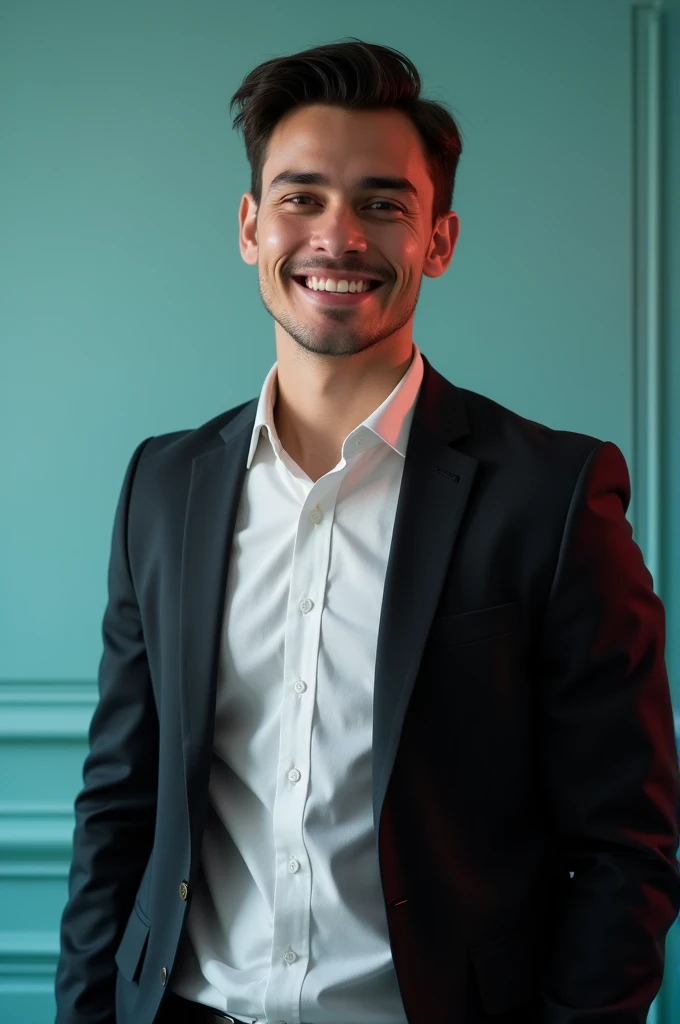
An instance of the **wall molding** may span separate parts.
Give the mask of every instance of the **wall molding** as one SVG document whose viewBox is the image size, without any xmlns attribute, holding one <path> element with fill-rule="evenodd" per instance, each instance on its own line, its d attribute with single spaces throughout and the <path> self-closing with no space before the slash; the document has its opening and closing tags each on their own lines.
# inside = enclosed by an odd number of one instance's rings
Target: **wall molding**
<svg viewBox="0 0 680 1024">
<path fill-rule="evenodd" d="M 30 680 L 0 679 L 0 704 L 21 702 L 27 704 L 37 703 L 44 704 L 67 705 L 86 703 L 97 700 L 97 683 L 94 679 L 78 680 L 58 680 L 54 679 Z"/>
<path fill-rule="evenodd" d="M 4 801 L 0 806 L 0 878 L 61 878 L 67 876 L 71 853 L 75 817 L 72 804 L 14 804 Z"/>
<path fill-rule="evenodd" d="M 22 746 L 61 743 L 86 745 L 90 720 L 98 698 L 97 683 L 92 680 L 79 681 L 35 680 L 0 680 L 0 747 L 7 744 Z M 54 879 L 67 879 L 69 871 L 75 820 L 73 803 L 54 801 L 10 800 L 11 786 L 6 782 L 1 793 L 4 799 L 0 801 L 0 880 L 22 881 Z M 8 962 L 0 940 L 0 964 Z M 3 933 L 7 942 L 10 933 Z"/>
<path fill-rule="evenodd" d="M 668 365 L 667 338 L 663 322 L 664 239 L 662 218 L 663 202 L 663 150 L 662 45 L 663 17 L 668 5 L 661 0 L 652 0 L 648 3 L 634 3 L 631 8 L 631 26 L 632 244 L 632 367 L 633 449 L 631 509 L 635 530 L 658 596 L 666 604 L 672 582 L 668 575 L 664 529 L 664 511 L 670 501 L 664 475 L 665 452 L 663 426 L 666 419 L 663 367 Z M 666 982 L 661 987 L 649 1010 L 648 1024 L 670 1022 L 675 989 L 675 976 L 667 968 L 676 946 L 670 934 L 666 945 Z M 678 707 L 674 717 L 677 746 L 680 750 L 680 711 Z"/>
<path fill-rule="evenodd" d="M 660 5 L 653 1 L 645 4 L 635 2 L 631 8 L 631 73 L 632 267 L 632 377 L 633 445 L 631 510 L 637 539 L 643 551 L 646 565 L 652 577 L 655 592 L 663 599 L 665 591 L 662 551 L 663 540 L 662 527 L 665 495 L 662 491 L 662 422 L 663 412 L 661 302 L 662 246 L 661 215 L 662 157 L 661 144 L 661 44 Z M 666 995 L 662 988 L 650 1008 L 647 1024 L 657 1024 L 668 1019 Z M 677 715 L 675 721 L 677 735 L 680 720 Z"/>
<path fill-rule="evenodd" d="M 631 36 L 632 92 L 631 101 L 632 161 L 632 354 L 633 462 L 631 475 L 634 479 L 631 501 L 633 518 L 656 593 L 663 598 L 666 583 L 663 572 L 662 531 L 664 494 L 662 489 L 663 447 L 662 441 L 663 399 L 662 372 L 664 339 L 662 330 L 661 293 L 663 242 L 661 218 L 662 188 L 661 26 L 662 4 L 633 4 L 631 11 Z"/>
<path fill-rule="evenodd" d="M 92 681 L 57 681 L 53 680 L 33 681 L 0 680 L 0 742 L 74 742 L 86 740 L 90 721 L 98 697 L 97 684 Z"/>
<path fill-rule="evenodd" d="M 52 985 L 59 953 L 59 931 L 0 931 L 0 995 L 2 991 L 2 978 L 11 978 L 14 987 L 18 981 L 30 983 L 30 991 L 36 991 L 34 981 L 42 979 Z"/>
</svg>

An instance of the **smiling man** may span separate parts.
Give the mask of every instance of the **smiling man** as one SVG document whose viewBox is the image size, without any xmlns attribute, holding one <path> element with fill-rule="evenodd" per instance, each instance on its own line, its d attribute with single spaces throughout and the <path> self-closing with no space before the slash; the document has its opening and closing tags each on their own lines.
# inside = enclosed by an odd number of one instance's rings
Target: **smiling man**
<svg viewBox="0 0 680 1024">
<path fill-rule="evenodd" d="M 613 442 L 538 424 L 441 376 L 417 347 L 411 332 L 422 276 L 441 277 L 451 262 L 460 227 L 451 203 L 461 144 L 456 122 L 444 107 L 421 98 L 419 74 L 407 57 L 387 47 L 351 40 L 267 61 L 249 74 L 234 97 L 253 177 L 239 209 L 240 253 L 258 271 L 261 297 L 274 322 L 276 358 L 257 396 L 193 429 L 145 438 L 129 460 L 114 520 L 97 705 L 76 813 L 73 858 L 56 983 L 58 1024 L 432 1024 L 642 1024 L 662 981 L 665 935 L 678 914 L 678 766 L 664 650 L 666 616 L 625 515 L 631 496 L 626 460 Z"/>
</svg>

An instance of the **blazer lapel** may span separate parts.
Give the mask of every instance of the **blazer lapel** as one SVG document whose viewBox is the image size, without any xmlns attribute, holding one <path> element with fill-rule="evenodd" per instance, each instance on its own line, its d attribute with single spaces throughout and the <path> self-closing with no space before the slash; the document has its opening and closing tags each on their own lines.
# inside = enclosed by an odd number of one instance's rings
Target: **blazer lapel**
<svg viewBox="0 0 680 1024">
<path fill-rule="evenodd" d="M 202 827 L 203 811 L 207 797 L 214 729 L 217 671 L 231 546 L 246 467 L 247 456 L 257 405 L 254 398 L 212 440 L 210 450 L 193 459 L 185 519 L 180 590 L 180 698 L 182 721 L 182 739 L 187 797 L 192 833 Z"/>
<path fill-rule="evenodd" d="M 373 767 L 373 809 L 377 843 L 378 825 L 404 719 L 429 630 L 473 482 L 478 460 L 449 446 L 470 432 L 463 397 L 457 388 L 435 371 L 424 357 L 424 377 L 414 411 L 387 568 L 378 635 L 374 688 Z M 180 693 L 185 774 L 192 832 L 200 828 L 207 796 L 214 726 L 218 659 L 230 552 L 258 399 L 253 399 L 214 437 L 209 450 L 193 459 L 183 538 L 180 607 Z"/>
<path fill-rule="evenodd" d="M 381 813 L 401 734 L 404 718 L 418 672 L 423 652 L 477 468 L 479 460 L 448 446 L 470 433 L 463 397 L 458 389 L 434 370 L 423 355 L 425 372 L 412 421 L 386 574 L 377 644 L 374 691 L 373 748 L 372 752 L 374 825 L 377 845 Z"/>
</svg>

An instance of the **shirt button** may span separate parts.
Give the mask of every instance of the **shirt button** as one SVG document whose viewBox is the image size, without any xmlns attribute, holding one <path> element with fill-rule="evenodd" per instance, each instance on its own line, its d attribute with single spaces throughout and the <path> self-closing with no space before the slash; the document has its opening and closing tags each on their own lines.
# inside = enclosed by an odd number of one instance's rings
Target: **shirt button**
<svg viewBox="0 0 680 1024">
<path fill-rule="evenodd" d="M 299 680 L 294 683 L 294 688 L 297 693 L 304 693 L 307 688 L 306 684 L 303 680 Z"/>
<path fill-rule="evenodd" d="M 284 953 L 283 958 L 288 964 L 294 963 L 297 958 L 297 954 L 291 950 L 289 950 Z"/>
<path fill-rule="evenodd" d="M 301 611 L 305 613 L 309 612 L 313 608 L 314 604 L 312 600 L 308 598 L 306 598 L 301 601 L 299 606 Z"/>
<path fill-rule="evenodd" d="M 167 975 L 167 971 L 165 967 L 162 967 L 160 971 L 160 977 L 162 985 L 166 985 Z"/>
<path fill-rule="evenodd" d="M 288 870 L 292 873 L 296 873 L 299 869 L 299 863 L 296 859 L 291 859 L 288 864 Z"/>
<path fill-rule="evenodd" d="M 182 881 L 179 887 L 179 894 L 182 900 L 187 900 L 188 894 L 188 886 L 186 881 Z"/>
<path fill-rule="evenodd" d="M 300 780 L 301 774 L 299 770 L 295 769 L 291 769 L 288 774 L 288 777 L 291 782 L 296 782 Z"/>
</svg>

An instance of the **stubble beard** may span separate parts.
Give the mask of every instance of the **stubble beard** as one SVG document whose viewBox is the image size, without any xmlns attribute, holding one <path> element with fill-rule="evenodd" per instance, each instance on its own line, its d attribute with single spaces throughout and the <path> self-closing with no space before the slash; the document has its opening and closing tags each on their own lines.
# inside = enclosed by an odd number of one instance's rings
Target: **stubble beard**
<svg viewBox="0 0 680 1024">
<path fill-rule="evenodd" d="M 315 354 L 334 356 L 348 356 L 364 351 L 381 343 L 396 333 L 407 324 L 414 314 L 420 291 L 421 281 L 413 299 L 408 301 L 401 310 L 395 312 L 395 316 L 385 321 L 376 320 L 372 325 L 369 318 L 355 317 L 363 322 L 353 326 L 348 322 L 353 313 L 347 314 L 341 307 L 329 307 L 318 314 L 310 311 L 310 318 L 317 315 L 321 326 L 313 326 L 295 318 L 285 307 L 283 302 L 274 302 L 269 290 L 259 277 L 260 298 L 267 312 L 300 347 Z"/>
</svg>

